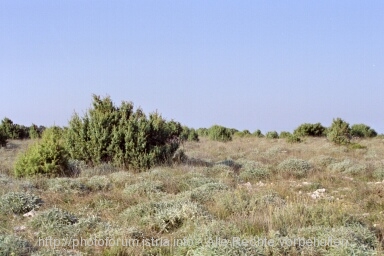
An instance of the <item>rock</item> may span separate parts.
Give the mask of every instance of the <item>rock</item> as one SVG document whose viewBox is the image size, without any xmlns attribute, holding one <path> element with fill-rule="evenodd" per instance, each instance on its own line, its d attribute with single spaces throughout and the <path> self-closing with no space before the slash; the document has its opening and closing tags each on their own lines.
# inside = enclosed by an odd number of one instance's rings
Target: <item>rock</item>
<svg viewBox="0 0 384 256">
<path fill-rule="evenodd" d="M 13 231 L 18 232 L 26 230 L 26 226 L 18 226 L 13 229 L 15 230 Z"/>
<path fill-rule="evenodd" d="M 31 210 L 31 211 L 22 215 L 25 217 L 34 217 L 36 214 L 35 210 Z"/>
</svg>

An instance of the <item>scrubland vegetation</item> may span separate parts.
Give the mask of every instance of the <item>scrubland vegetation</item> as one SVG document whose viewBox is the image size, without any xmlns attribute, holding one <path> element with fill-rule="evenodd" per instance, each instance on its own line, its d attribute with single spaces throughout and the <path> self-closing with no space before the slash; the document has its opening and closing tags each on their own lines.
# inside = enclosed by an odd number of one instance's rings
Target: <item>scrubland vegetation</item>
<svg viewBox="0 0 384 256">
<path fill-rule="evenodd" d="M 329 128 L 318 124 L 302 124 L 294 132 L 267 132 L 264 136 L 259 129 L 252 133 L 248 130 L 240 131 L 216 125 L 209 128 L 192 129 L 173 121 L 164 120 L 158 112 L 147 116 L 139 109 L 134 112 L 132 103 L 124 103 L 116 108 L 109 98 L 94 97 L 93 106 L 83 118 L 75 114 L 66 128 L 51 127 L 32 139 L 20 140 L 8 137 L 8 132 L 0 125 L 0 134 L 6 141 L 0 149 L 0 255 L 382 255 L 384 227 L 384 139 L 365 124 L 350 125 L 338 117 Z M 73 239 L 96 239 L 129 239 L 140 242 L 130 246 L 114 245 L 73 246 Z M 341 240 L 349 243 L 336 246 L 313 246 L 280 242 L 314 238 L 321 240 Z M 217 244 L 217 239 L 232 241 L 234 237 L 248 242 L 255 238 L 276 240 L 273 246 L 260 243 Z M 190 242 L 171 246 L 165 242 L 177 239 Z M 60 246 L 49 245 L 49 238 L 60 239 Z M 64 246 L 65 239 L 72 239 L 72 243 Z M 31 130 L 39 131 L 34 125 Z"/>
</svg>

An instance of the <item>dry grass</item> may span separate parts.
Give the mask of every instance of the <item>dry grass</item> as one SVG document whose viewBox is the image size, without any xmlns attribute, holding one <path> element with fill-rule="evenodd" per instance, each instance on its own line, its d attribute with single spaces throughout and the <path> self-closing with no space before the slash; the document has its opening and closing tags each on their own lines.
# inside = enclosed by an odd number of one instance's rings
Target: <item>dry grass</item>
<svg viewBox="0 0 384 256">
<path fill-rule="evenodd" d="M 2 202 L 9 202 L 9 192 L 23 193 L 41 198 L 43 202 L 36 210 L 37 216 L 29 217 L 9 212 L 4 204 L 0 205 L 3 212 L 0 216 L 0 255 L 10 255 L 15 254 L 32 255 L 353 255 L 382 255 L 384 227 L 384 171 L 384 141 L 378 138 L 354 141 L 364 147 L 335 146 L 323 138 L 306 138 L 303 143 L 291 144 L 282 139 L 269 139 L 249 137 L 236 137 L 233 141 L 224 143 L 201 138 L 199 142 L 190 142 L 183 145 L 183 150 L 192 161 L 170 167 L 156 167 L 146 173 L 130 173 L 105 165 L 94 168 L 81 166 L 78 177 L 49 179 L 43 177 L 35 178 L 15 179 L 12 175 L 12 166 L 18 154 L 26 149 L 31 141 L 11 141 L 10 146 L 0 150 L 0 195 Z M 206 243 L 210 238 L 230 239 L 234 237 L 249 240 L 253 238 L 280 239 L 316 238 L 323 239 L 330 237 L 350 241 L 348 247 L 302 246 L 279 244 L 274 246 L 242 244 L 234 246 Z M 141 246 L 102 246 L 53 248 L 38 246 L 38 237 L 49 236 L 63 239 L 67 237 L 88 239 L 93 237 L 137 239 Z M 175 238 L 188 239 L 194 243 L 181 246 L 149 246 L 146 242 L 156 239 L 171 240 Z"/>
</svg>

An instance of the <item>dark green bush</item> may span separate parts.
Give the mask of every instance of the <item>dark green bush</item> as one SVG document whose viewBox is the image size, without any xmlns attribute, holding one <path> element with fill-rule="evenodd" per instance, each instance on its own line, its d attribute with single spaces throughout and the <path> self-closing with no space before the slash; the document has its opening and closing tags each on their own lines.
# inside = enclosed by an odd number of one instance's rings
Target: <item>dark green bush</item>
<svg viewBox="0 0 384 256">
<path fill-rule="evenodd" d="M 294 134 L 298 136 L 304 136 L 302 137 L 309 136 L 316 137 L 325 136 L 326 132 L 326 128 L 319 123 L 312 124 L 308 123 L 304 123 L 294 130 Z"/>
<path fill-rule="evenodd" d="M 115 107 L 109 97 L 101 99 L 99 96 L 93 95 L 93 106 L 82 119 L 75 113 L 70 121 L 68 129 L 65 136 L 66 146 L 72 158 L 85 161 L 87 164 L 96 165 L 106 162 L 110 162 L 117 166 L 141 171 L 149 168 L 156 164 L 168 162 L 179 146 L 182 129 L 181 125 L 177 122 L 164 120 L 157 112 L 150 114 L 148 118 L 140 108 L 133 112 L 133 103 L 123 102 L 120 107 Z"/>
<path fill-rule="evenodd" d="M 187 127 L 188 126 L 183 126 L 182 128 L 182 132 L 180 136 L 181 140 L 184 141 L 199 141 L 198 134 L 195 129 Z"/>
<path fill-rule="evenodd" d="M 364 124 L 355 124 L 351 126 L 351 136 L 355 137 L 366 138 L 376 137 L 377 136 L 377 132 L 375 130 Z"/>
<path fill-rule="evenodd" d="M 227 141 L 231 141 L 232 139 L 232 134 L 231 130 L 225 127 L 217 125 L 213 125 L 213 126 L 209 128 L 209 132 L 208 133 L 211 140 L 226 142 Z"/>
<path fill-rule="evenodd" d="M 275 139 L 279 138 L 279 136 L 277 132 L 275 131 L 270 131 L 266 133 L 266 138 L 271 139 Z"/>
<path fill-rule="evenodd" d="M 30 146 L 24 154 L 20 155 L 16 161 L 14 171 L 15 169 L 15 175 L 19 177 L 24 176 L 29 176 L 39 174 L 43 174 L 51 176 L 56 176 L 66 174 L 67 168 L 68 158 L 68 154 L 63 145 L 62 139 L 62 130 L 58 127 L 52 127 L 45 130 L 42 137 L 42 140 Z"/>
<path fill-rule="evenodd" d="M 4 130 L 4 128 L 3 130 L 1 126 L 0 129 L 0 148 L 2 147 L 6 147 L 8 137 Z"/>
<path fill-rule="evenodd" d="M 333 119 L 333 122 L 331 126 L 328 131 L 327 135 L 328 139 L 336 144 L 341 145 L 349 144 L 350 143 L 351 135 L 351 130 L 348 123 L 341 119 L 342 118 L 336 118 L 338 119 Z"/>
</svg>

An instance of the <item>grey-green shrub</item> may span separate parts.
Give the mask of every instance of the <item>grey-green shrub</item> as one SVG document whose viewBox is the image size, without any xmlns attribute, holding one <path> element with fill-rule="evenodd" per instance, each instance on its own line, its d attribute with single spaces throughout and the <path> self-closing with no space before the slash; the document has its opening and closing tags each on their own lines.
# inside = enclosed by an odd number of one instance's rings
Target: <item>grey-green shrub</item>
<svg viewBox="0 0 384 256">
<path fill-rule="evenodd" d="M 9 192 L 1 197 L 0 202 L 0 208 L 1 212 L 6 213 L 23 214 L 35 209 L 38 209 L 41 205 L 42 204 L 42 200 L 38 197 L 34 195 L 29 193 L 19 192 Z"/>
<path fill-rule="evenodd" d="M 42 174 L 52 176 L 57 176 L 66 174 L 68 170 L 67 166 L 68 162 L 68 154 L 64 147 L 61 139 L 62 135 L 62 130 L 58 127 L 52 127 L 45 130 L 42 137 L 42 140 L 37 142 L 29 147 L 26 152 L 18 157 L 15 164 L 14 170 L 16 177 L 30 176 L 38 174 Z"/>
<path fill-rule="evenodd" d="M 244 181 L 249 181 L 253 179 L 265 179 L 269 177 L 271 173 L 269 169 L 265 167 L 261 164 L 257 162 L 251 161 L 246 161 L 241 163 L 242 167 L 239 176 L 239 178 Z"/>
<path fill-rule="evenodd" d="M 212 140 L 225 142 L 227 141 L 231 141 L 232 139 L 232 134 L 231 130 L 225 127 L 217 125 L 213 125 L 213 126 L 209 128 L 208 135 L 209 133 L 209 138 Z"/>
<path fill-rule="evenodd" d="M 312 168 L 312 166 L 306 161 L 301 159 L 289 158 L 280 163 L 277 167 L 277 169 L 281 174 L 286 175 L 292 175 L 297 178 L 300 178 L 305 177 Z"/>
<path fill-rule="evenodd" d="M 355 124 L 351 126 L 351 136 L 355 137 L 368 138 L 374 137 L 377 136 L 377 132 L 375 130 L 364 124 Z"/>
<path fill-rule="evenodd" d="M 71 225 L 72 225 L 78 222 L 78 218 L 74 215 L 62 209 L 55 207 L 54 207 L 43 212 L 34 218 L 31 222 L 32 227 L 37 228 L 42 228 L 40 227 L 48 228 L 57 229 L 64 226 Z"/>
<path fill-rule="evenodd" d="M 328 139 L 336 144 L 341 145 L 349 144 L 350 143 L 351 135 L 351 130 L 348 123 L 346 122 L 340 118 L 335 118 L 337 119 L 334 119 L 332 124 L 328 131 L 327 136 Z"/>
<path fill-rule="evenodd" d="M 302 137 L 308 136 L 317 137 L 324 136 L 326 132 L 326 128 L 319 123 L 312 124 L 310 123 L 305 123 L 301 125 L 294 130 L 293 134 L 299 136 L 304 136 Z"/>
<path fill-rule="evenodd" d="M 275 131 L 270 131 L 266 133 L 265 137 L 269 139 L 275 139 L 279 138 L 279 136 L 277 132 Z"/>
<path fill-rule="evenodd" d="M 73 159 L 82 160 L 92 165 L 96 165 L 105 162 L 110 162 L 117 166 L 140 171 L 148 169 L 156 164 L 169 162 L 173 154 L 179 146 L 182 129 L 181 125 L 177 122 L 164 120 L 157 112 L 150 114 L 148 118 L 140 108 L 133 112 L 133 104 L 129 102 L 122 102 L 121 107 L 115 107 L 109 96 L 103 99 L 93 94 L 93 106 L 82 119 L 76 113 L 69 122 L 69 127 L 66 133 L 66 147 Z"/>
<path fill-rule="evenodd" d="M 20 237 L 18 237 L 14 235 L 10 235 L 0 234 L 0 256 L 27 255 L 31 255 L 29 254 L 36 250 L 31 243 L 24 239 Z"/>
</svg>

